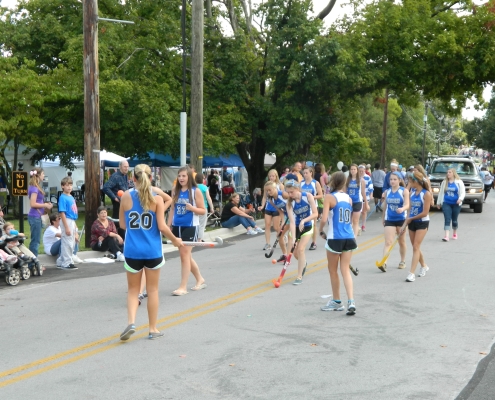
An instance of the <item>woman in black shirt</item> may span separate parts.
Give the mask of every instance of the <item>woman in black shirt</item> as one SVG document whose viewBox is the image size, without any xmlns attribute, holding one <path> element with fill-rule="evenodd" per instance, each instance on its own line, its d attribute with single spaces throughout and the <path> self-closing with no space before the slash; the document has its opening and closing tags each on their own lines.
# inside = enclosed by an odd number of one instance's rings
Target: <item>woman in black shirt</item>
<svg viewBox="0 0 495 400">
<path fill-rule="evenodd" d="M 258 233 L 262 233 L 265 231 L 258 227 L 254 221 L 254 218 L 246 213 L 244 207 L 239 207 L 240 197 L 238 193 L 233 193 L 229 200 L 222 210 L 221 221 L 222 227 L 227 228 L 233 228 L 241 224 L 247 229 L 247 235 L 255 235 Z"/>
</svg>

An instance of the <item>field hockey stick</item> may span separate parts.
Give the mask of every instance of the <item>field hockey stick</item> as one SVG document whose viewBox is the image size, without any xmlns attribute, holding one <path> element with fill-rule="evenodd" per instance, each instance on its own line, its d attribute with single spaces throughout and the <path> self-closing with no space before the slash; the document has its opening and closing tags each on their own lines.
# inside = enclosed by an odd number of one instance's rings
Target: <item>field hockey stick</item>
<svg viewBox="0 0 495 400">
<path fill-rule="evenodd" d="M 286 218 L 282 227 L 269 253 L 265 253 L 265 257 L 267 258 L 271 258 L 278 243 L 281 236 L 282 236 L 283 232 L 284 229 L 287 223 L 288 219 Z"/>
<path fill-rule="evenodd" d="M 223 244 L 223 242 L 222 238 L 218 237 L 216 237 L 214 242 L 192 242 L 184 241 L 181 243 L 185 246 L 194 247 L 216 247 Z M 163 240 L 162 243 L 165 244 L 172 244 L 172 242 L 168 240 Z"/>
<path fill-rule="evenodd" d="M 356 267 L 355 269 L 350 263 L 349 267 L 352 273 L 356 276 L 358 276 L 359 273 L 359 269 Z M 320 236 L 324 239 L 327 240 L 327 237 L 325 233 L 324 232 L 320 232 Z"/>
<path fill-rule="evenodd" d="M 396 238 L 385 255 L 384 256 L 380 261 L 376 261 L 376 266 L 384 272 L 385 272 L 383 266 L 386 262 L 392 251 L 394 247 L 397 243 L 400 237 L 404 232 L 406 230 L 407 224 L 405 221 L 399 232 L 396 236 Z"/>
<path fill-rule="evenodd" d="M 292 255 L 299 241 L 297 238 L 293 246 L 284 263 L 284 265 L 281 272 L 279 277 L 276 279 L 272 280 L 273 283 L 276 289 L 279 287 L 287 269 L 290 263 Z"/>
<path fill-rule="evenodd" d="M 381 209 L 381 207 L 383 203 L 381 202 L 377 204 L 373 209 L 373 207 L 369 207 L 371 208 L 370 214 L 369 212 L 366 219 L 366 223 L 367 222 L 369 218 L 373 213 L 374 212 L 375 212 L 378 205 Z"/>
</svg>

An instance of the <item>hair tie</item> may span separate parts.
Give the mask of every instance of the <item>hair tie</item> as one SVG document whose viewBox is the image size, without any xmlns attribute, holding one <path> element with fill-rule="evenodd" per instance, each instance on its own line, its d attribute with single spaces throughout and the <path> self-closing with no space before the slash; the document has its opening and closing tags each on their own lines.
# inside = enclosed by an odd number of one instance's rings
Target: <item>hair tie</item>
<svg viewBox="0 0 495 400">
<path fill-rule="evenodd" d="M 394 166 L 398 167 L 399 166 L 397 163 L 393 162 L 392 162 L 391 161 L 390 166 Z"/>
<path fill-rule="evenodd" d="M 32 176 L 37 175 L 37 171 L 36 170 L 32 170 L 31 172 L 30 170 L 30 176 Z"/>
</svg>

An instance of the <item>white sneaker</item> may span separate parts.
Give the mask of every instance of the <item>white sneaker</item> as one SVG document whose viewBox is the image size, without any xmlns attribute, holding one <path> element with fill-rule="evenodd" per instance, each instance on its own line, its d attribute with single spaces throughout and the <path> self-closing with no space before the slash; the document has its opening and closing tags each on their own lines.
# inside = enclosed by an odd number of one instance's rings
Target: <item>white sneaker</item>
<svg viewBox="0 0 495 400">
<path fill-rule="evenodd" d="M 262 229 L 263 228 L 257 227 L 255 228 L 254 228 L 257 233 L 262 233 L 266 232 Z"/>
<path fill-rule="evenodd" d="M 429 267 L 427 266 L 423 267 L 420 268 L 420 274 L 419 272 L 418 277 L 424 277 L 429 270 Z"/>
<path fill-rule="evenodd" d="M 407 282 L 414 282 L 415 280 L 415 275 L 413 273 L 409 273 L 406 279 Z"/>
<path fill-rule="evenodd" d="M 73 255 L 72 258 L 74 264 L 79 264 L 84 262 L 83 260 L 76 255 Z"/>
<path fill-rule="evenodd" d="M 117 256 L 116 260 L 120 262 L 125 262 L 125 258 L 123 254 L 121 253 Z"/>
<path fill-rule="evenodd" d="M 258 232 L 257 231 L 253 229 L 248 229 L 250 230 L 247 230 L 246 234 L 249 235 L 256 235 Z"/>
</svg>

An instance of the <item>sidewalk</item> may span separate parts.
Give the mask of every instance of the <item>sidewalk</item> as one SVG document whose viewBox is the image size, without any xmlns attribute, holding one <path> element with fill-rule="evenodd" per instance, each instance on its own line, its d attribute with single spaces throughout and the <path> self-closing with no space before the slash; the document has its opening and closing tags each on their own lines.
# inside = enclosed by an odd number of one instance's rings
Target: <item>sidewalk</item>
<svg viewBox="0 0 495 400">
<path fill-rule="evenodd" d="M 204 241 L 214 241 L 215 237 L 220 237 L 225 240 L 229 238 L 238 236 L 246 233 L 246 229 L 241 225 L 234 228 L 220 228 L 205 232 Z M 76 254 L 83 260 L 102 257 L 106 252 L 100 252 L 90 250 L 86 251 L 81 251 Z M 43 266 L 55 266 L 57 257 L 44 254 L 39 254 L 38 258 Z M 172 245 L 162 245 L 163 253 L 168 253 L 178 250 Z M 258 226 L 264 229 L 264 220 L 256 220 L 257 226 Z"/>
</svg>

